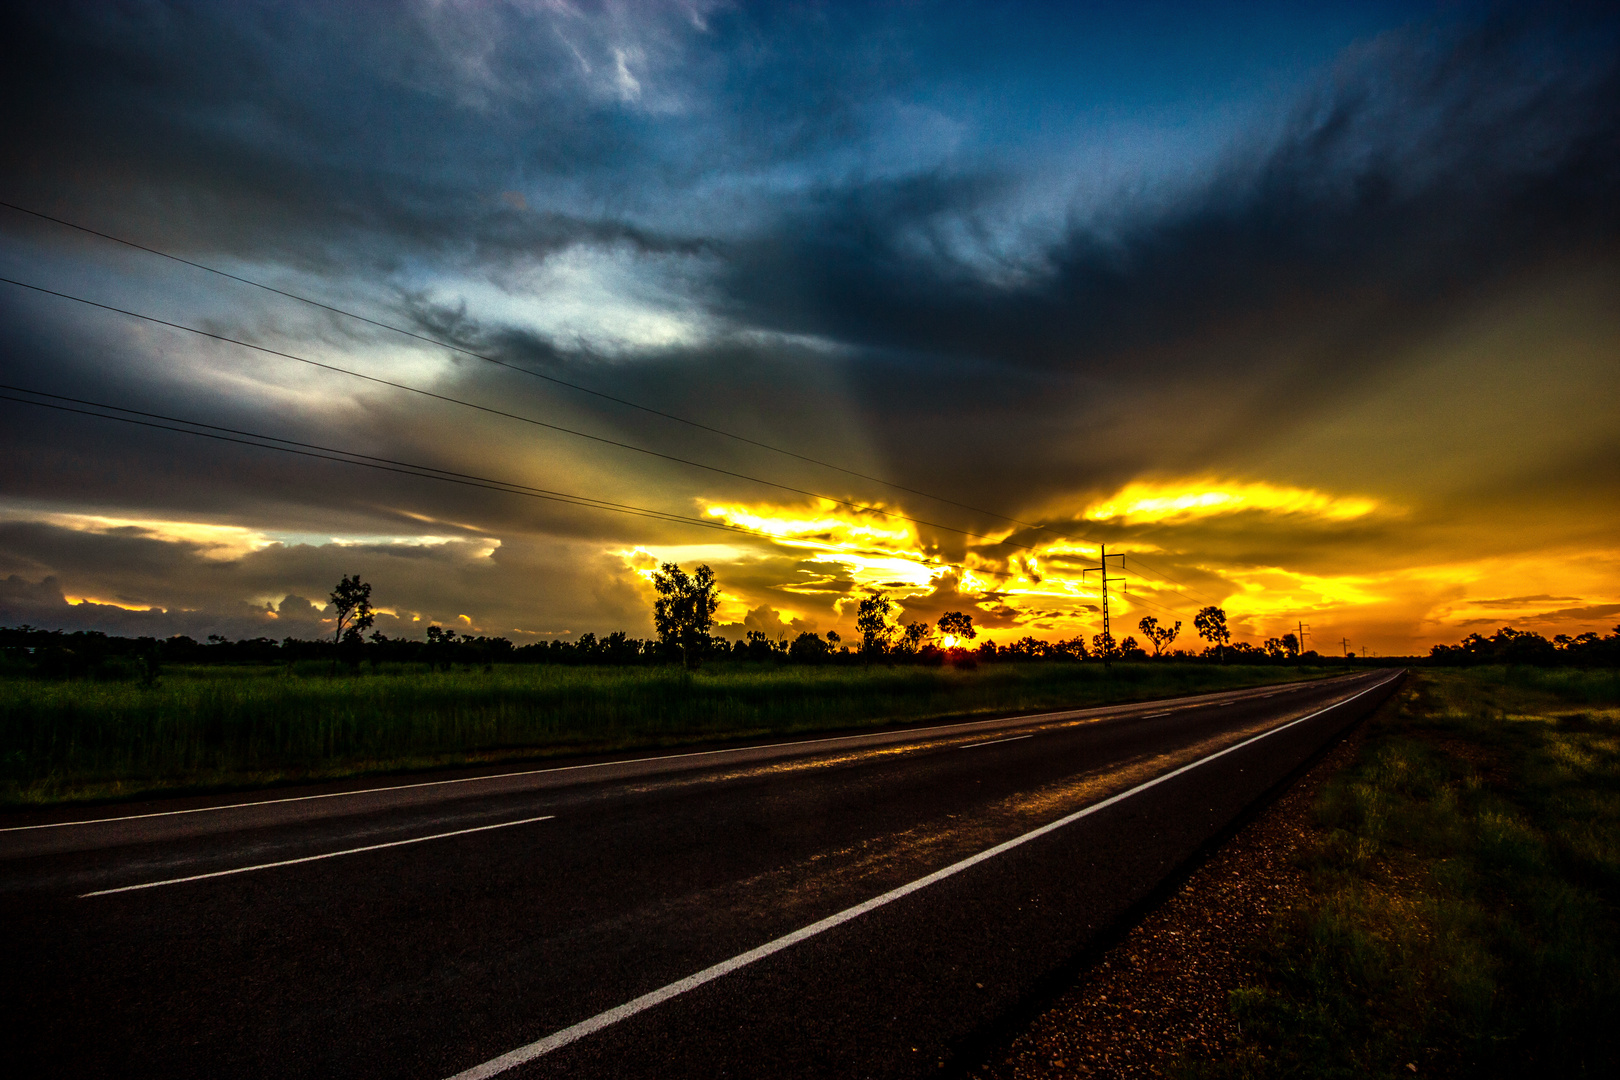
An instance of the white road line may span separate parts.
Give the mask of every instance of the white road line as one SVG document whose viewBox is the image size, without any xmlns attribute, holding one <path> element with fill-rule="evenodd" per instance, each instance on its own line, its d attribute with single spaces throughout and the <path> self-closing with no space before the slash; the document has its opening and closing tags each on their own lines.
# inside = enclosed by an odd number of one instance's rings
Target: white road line
<svg viewBox="0 0 1620 1080">
<path fill-rule="evenodd" d="M 918 879 L 724 961 L 452 1076 L 449 1080 L 485 1080 L 544 1055 L 687 992 L 861 916 L 1132 797 L 1208 763 L 1348 703 L 1388 683 L 1386 679 L 1346 699 L 1266 731 L 1176 769 Z"/>
<path fill-rule="evenodd" d="M 775 749 L 803 744 L 810 745 L 861 739 L 884 733 L 881 729 L 844 736 L 831 736 L 805 740 L 793 740 L 780 743 L 755 745 L 597 762 L 398 785 L 247 802 L 95 819 L 77 820 L 0 828 L 0 833 L 122 822 L 151 818 L 212 812 L 286 803 L 376 794 L 421 788 L 513 778 L 586 769 L 637 764 L 653 761 L 672 761 L 730 753 Z M 894 732 L 924 737 L 978 725 L 1003 722 L 1014 718 L 999 717 L 986 720 L 917 729 L 910 732 Z M 1063 710 L 1083 713 L 1088 710 Z"/>
<path fill-rule="evenodd" d="M 244 873 L 309 862 L 479 832 L 554 819 L 555 814 L 475 827 L 426 836 L 388 842 L 321 854 L 183 877 L 95 891 L 79 895 L 81 899 L 146 889 Z"/>
<path fill-rule="evenodd" d="M 1140 719 L 1160 717 L 1170 715 L 1177 710 L 1166 710 L 1164 711 L 1141 715 L 1136 718 Z"/>
<path fill-rule="evenodd" d="M 745 750 L 770 749 L 794 744 L 780 743 L 760 746 L 738 747 L 590 763 L 415 783 L 246 802 L 96 819 L 79 820 L 0 828 L 0 832 L 20 831 L 122 822 L 151 818 L 212 812 L 296 802 L 376 794 L 421 788 L 512 778 L 606 766 L 636 764 L 654 760 L 675 760 Z M 866 737 L 859 735 L 836 737 L 816 741 L 837 741 L 841 739 Z"/>
<path fill-rule="evenodd" d="M 1025 739 L 1034 737 L 1032 732 L 1032 734 L 1023 735 L 1000 739 L 976 742 L 958 747 L 960 749 L 967 749 Z"/>
<path fill-rule="evenodd" d="M 296 802 L 368 795 L 422 788 L 505 779 L 594 768 L 638 764 L 656 760 L 670 761 L 729 753 L 775 749 L 803 744 L 810 745 L 867 738 L 885 732 L 879 731 L 749 746 L 641 757 L 458 778 L 255 801 L 94 819 L 64 821 L 22 826 L 0 827 L 0 833 L 112 823 L 162 817 L 214 812 Z M 985 720 L 923 728 L 903 733 L 923 737 L 984 724 L 1003 722 L 1020 718 L 997 717 Z M 1084 712 L 1111 708 L 1107 705 L 1059 712 Z M 1030 720 L 1053 714 L 1035 714 Z"/>
</svg>

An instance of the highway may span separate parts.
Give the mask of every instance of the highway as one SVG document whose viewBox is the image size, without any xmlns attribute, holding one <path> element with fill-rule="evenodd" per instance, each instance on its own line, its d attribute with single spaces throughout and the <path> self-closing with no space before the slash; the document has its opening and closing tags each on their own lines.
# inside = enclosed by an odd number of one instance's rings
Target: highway
<svg viewBox="0 0 1620 1080">
<path fill-rule="evenodd" d="M 1039 988 L 1237 815 L 1395 690 L 1398 671 L 1100 709 L 474 774 L 0 817 L 0 955 L 13 1075 L 213 1077 L 912 1077 L 959 1069 Z"/>
</svg>

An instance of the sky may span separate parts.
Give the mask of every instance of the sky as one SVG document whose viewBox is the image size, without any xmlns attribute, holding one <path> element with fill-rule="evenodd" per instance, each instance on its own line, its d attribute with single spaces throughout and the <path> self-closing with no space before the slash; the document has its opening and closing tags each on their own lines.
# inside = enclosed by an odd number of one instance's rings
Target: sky
<svg viewBox="0 0 1620 1080">
<path fill-rule="evenodd" d="M 380 632 L 420 638 L 431 623 L 524 642 L 651 630 L 652 569 L 710 564 L 723 587 L 720 633 L 853 632 L 859 596 L 885 588 L 907 622 L 961 609 L 993 640 L 1089 638 L 1100 629 L 1099 545 L 1107 545 L 1115 635 L 1153 615 L 1193 647 L 1193 613 L 1220 604 L 1239 640 L 1260 642 L 1306 623 L 1314 649 L 1400 656 L 1506 624 L 1550 636 L 1620 625 L 1620 21 L 1603 6 L 1432 4 L 586 3 L 551 2 L 165 3 L 6 4 L 0 26 L 0 620 L 0 624 L 161 636 L 312 637 L 332 629 L 325 597 L 345 573 L 372 582 Z"/>
</svg>

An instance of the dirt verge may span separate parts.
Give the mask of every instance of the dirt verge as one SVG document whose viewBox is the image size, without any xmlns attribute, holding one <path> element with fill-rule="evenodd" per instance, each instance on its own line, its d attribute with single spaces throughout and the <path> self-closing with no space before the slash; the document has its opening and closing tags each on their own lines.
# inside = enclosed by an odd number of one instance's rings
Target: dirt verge
<svg viewBox="0 0 1620 1080">
<path fill-rule="evenodd" d="M 975 1080 L 1030 1080 L 1161 1076 L 1181 1054 L 1217 1058 L 1236 1048 L 1239 1030 L 1227 1007 L 1228 991 L 1253 980 L 1258 973 L 1249 959 L 1274 914 L 1305 898 L 1305 882 L 1295 857 L 1313 838 L 1309 811 L 1325 781 L 1352 760 L 1361 742 L 1362 724 L 1202 863 L 1166 901 L 1148 913 L 1027 1028 L 966 1073 Z"/>
</svg>

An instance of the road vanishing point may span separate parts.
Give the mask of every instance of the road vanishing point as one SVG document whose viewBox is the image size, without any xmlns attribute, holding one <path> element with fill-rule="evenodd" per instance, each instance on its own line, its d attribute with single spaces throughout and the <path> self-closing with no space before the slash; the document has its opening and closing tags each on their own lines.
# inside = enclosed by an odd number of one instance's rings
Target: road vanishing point
<svg viewBox="0 0 1620 1080">
<path fill-rule="evenodd" d="M 1394 691 L 1403 673 L 1383 672 L 1119 706 L 469 775 L 465 774 L 0 817 L 0 909 L 10 1072 L 18 1076 L 478 1078 L 916 1077 L 963 1070 L 1040 994 L 1201 848 Z"/>
</svg>

